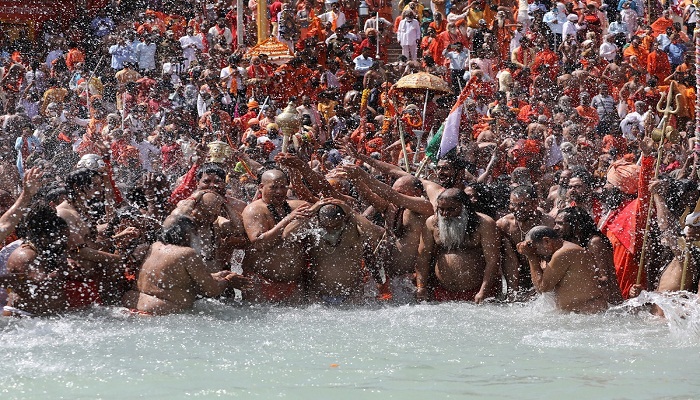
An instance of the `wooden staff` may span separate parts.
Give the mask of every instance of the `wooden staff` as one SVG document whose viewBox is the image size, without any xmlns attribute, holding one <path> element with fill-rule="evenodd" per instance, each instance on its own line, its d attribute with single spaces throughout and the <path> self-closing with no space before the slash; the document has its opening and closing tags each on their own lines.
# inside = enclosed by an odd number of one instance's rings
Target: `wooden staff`
<svg viewBox="0 0 700 400">
<path fill-rule="evenodd" d="M 673 96 L 674 85 L 675 81 L 671 81 L 666 97 L 666 103 L 665 108 L 662 108 L 663 96 L 659 100 L 656 107 L 658 112 L 663 112 L 664 115 L 661 122 L 661 132 L 654 174 L 654 179 L 658 179 L 660 167 L 666 136 L 666 129 L 668 126 L 669 119 L 672 114 L 677 114 L 680 108 L 680 93 Z M 637 273 L 636 284 L 640 284 L 642 279 L 642 272 L 644 267 L 650 222 L 652 210 L 651 204 L 649 204 L 646 221 L 639 264 Z"/>
<path fill-rule="evenodd" d="M 407 152 L 405 138 L 403 130 L 401 126 L 401 121 L 400 117 L 397 121 L 398 129 L 399 129 L 400 141 L 402 147 L 404 163 L 405 163 L 405 168 L 406 172 L 410 173 L 410 166 L 408 157 Z"/>
</svg>

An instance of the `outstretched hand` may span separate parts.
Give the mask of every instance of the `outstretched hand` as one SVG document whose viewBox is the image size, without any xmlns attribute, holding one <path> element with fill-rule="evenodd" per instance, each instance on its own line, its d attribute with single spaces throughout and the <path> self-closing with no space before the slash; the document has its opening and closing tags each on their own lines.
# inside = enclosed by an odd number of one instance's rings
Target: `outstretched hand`
<svg viewBox="0 0 700 400">
<path fill-rule="evenodd" d="M 244 290 L 253 288 L 253 282 L 251 278 L 233 272 L 229 272 L 227 276 L 226 275 L 224 279 L 228 281 L 230 286 L 235 289 Z"/>
<path fill-rule="evenodd" d="M 349 142 L 342 146 L 341 147 L 342 153 L 357 159 L 359 156 L 359 154 L 356 148 L 353 143 Z"/>
<path fill-rule="evenodd" d="M 23 180 L 23 191 L 27 196 L 32 197 L 39 191 L 43 184 L 43 172 L 40 168 L 34 167 L 26 170 Z"/>
<path fill-rule="evenodd" d="M 275 156 L 274 160 L 281 166 L 288 167 L 286 168 L 300 169 L 304 167 L 304 161 L 298 157 L 292 154 L 286 153 L 280 153 Z"/>
</svg>

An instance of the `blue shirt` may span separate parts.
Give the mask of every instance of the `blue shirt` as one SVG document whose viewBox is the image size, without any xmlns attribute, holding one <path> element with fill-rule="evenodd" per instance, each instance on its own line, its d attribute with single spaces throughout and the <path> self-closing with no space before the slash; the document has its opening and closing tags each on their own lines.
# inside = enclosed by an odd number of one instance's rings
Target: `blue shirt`
<svg viewBox="0 0 700 400">
<path fill-rule="evenodd" d="M 680 43 L 671 43 L 668 47 L 669 60 L 671 65 L 676 66 L 682 64 L 684 61 L 684 56 L 686 49 L 684 45 Z"/>
<path fill-rule="evenodd" d="M 110 17 L 101 18 L 96 16 L 91 22 L 90 26 L 92 30 L 94 35 L 99 38 L 103 37 L 109 34 L 114 28 L 114 23 Z"/>
<path fill-rule="evenodd" d="M 123 68 L 123 63 L 130 61 L 131 56 L 131 52 L 128 46 L 124 45 L 113 45 L 109 48 L 109 52 L 112 56 L 111 63 L 111 67 L 115 70 L 119 70 Z"/>
</svg>

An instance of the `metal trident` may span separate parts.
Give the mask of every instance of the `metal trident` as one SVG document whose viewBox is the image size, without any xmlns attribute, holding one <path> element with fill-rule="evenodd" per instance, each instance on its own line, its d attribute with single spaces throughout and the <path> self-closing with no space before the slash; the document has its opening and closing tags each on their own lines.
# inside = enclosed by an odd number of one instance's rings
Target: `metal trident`
<svg viewBox="0 0 700 400">
<path fill-rule="evenodd" d="M 677 93 L 673 96 L 675 81 L 671 81 L 667 93 L 662 95 L 657 104 L 656 110 L 663 114 L 661 122 L 660 137 L 658 141 L 659 145 L 658 149 L 654 175 L 654 179 L 658 179 L 664 144 L 671 138 L 667 138 L 667 129 L 670 116 L 679 112 L 680 108 L 680 103 L 681 93 Z M 652 208 L 652 203 L 650 198 L 648 208 L 640 258 L 637 274 L 636 283 L 640 285 L 642 277 L 642 272 L 644 268 L 647 244 Z M 665 99 L 666 101 L 665 107 L 661 108 Z M 653 133 L 651 138 L 654 138 Z"/>
</svg>

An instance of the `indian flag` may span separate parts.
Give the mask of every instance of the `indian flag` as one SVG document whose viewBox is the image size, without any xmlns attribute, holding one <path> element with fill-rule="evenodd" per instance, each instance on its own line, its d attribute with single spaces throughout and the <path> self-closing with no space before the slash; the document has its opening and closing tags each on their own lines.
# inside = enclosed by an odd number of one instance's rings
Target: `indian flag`
<svg viewBox="0 0 700 400">
<path fill-rule="evenodd" d="M 441 138 L 438 158 L 442 157 L 457 146 L 459 142 L 460 121 L 464 104 L 468 97 L 470 92 L 465 85 L 444 123 L 444 129 Z"/>
</svg>

